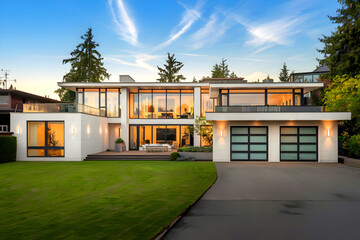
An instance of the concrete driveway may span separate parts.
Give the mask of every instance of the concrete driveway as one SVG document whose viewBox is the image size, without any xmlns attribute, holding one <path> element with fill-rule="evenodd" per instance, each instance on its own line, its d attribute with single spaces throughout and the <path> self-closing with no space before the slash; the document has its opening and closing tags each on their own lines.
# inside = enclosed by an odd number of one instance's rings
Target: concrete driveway
<svg viewBox="0 0 360 240">
<path fill-rule="evenodd" d="M 350 167 L 341 164 L 311 163 L 284 163 L 233 162 L 229 163 L 217 163 L 218 180 L 214 185 L 186 215 L 173 226 L 164 239 L 289 239 L 360 239 L 360 168 Z"/>
</svg>

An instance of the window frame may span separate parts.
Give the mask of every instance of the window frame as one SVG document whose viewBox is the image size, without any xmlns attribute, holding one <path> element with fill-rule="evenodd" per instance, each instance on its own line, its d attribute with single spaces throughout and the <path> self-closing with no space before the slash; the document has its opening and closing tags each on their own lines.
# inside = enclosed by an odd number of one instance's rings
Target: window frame
<svg viewBox="0 0 360 240">
<path fill-rule="evenodd" d="M 29 120 L 31 121 L 26 121 L 26 144 L 27 148 L 26 150 L 28 159 L 29 158 L 42 158 L 46 157 L 53 158 L 64 158 L 65 156 L 65 146 L 66 142 L 65 125 L 65 121 L 63 120 L 57 120 L 45 121 Z M 48 131 L 47 133 L 48 123 L 53 123 L 51 122 L 61 123 L 59 122 L 63 123 L 64 127 L 64 146 L 60 147 L 48 147 L 47 141 L 48 137 Z M 27 124 L 32 122 L 38 122 L 45 123 L 45 133 L 44 137 L 45 139 L 45 143 L 44 147 L 40 146 L 29 146 L 28 138 L 29 130 L 29 124 Z M 29 156 L 29 151 L 27 151 L 32 149 L 37 150 L 44 150 L 44 156 Z M 63 155 L 61 156 L 48 156 L 47 150 L 63 150 Z"/>
</svg>

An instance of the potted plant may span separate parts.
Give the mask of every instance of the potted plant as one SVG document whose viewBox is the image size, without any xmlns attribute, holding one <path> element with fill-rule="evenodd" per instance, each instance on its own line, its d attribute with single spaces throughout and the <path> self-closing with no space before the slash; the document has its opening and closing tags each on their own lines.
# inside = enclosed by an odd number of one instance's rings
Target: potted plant
<svg viewBox="0 0 360 240">
<path fill-rule="evenodd" d="M 124 142 L 122 138 L 118 138 L 117 140 L 116 138 L 115 145 L 115 152 L 122 152 L 122 147 L 124 144 Z"/>
</svg>

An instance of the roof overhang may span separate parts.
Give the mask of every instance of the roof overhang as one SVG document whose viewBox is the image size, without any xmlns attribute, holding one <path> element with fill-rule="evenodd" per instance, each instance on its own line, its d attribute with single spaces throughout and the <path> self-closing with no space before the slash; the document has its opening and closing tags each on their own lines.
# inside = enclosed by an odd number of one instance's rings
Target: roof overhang
<svg viewBox="0 0 360 240">
<path fill-rule="evenodd" d="M 190 82 L 186 83 L 185 82 L 175 83 L 171 83 L 149 82 L 137 82 L 133 83 L 125 82 L 127 83 L 117 82 L 98 82 L 94 83 L 78 82 L 58 82 L 58 86 L 63 87 L 72 91 L 76 91 L 77 88 L 117 88 L 140 89 L 180 89 L 178 88 L 185 89 L 191 89 L 195 87 L 209 87 L 209 83 L 194 83 Z"/>
<path fill-rule="evenodd" d="M 251 113 L 252 112 L 238 113 L 231 112 L 225 113 L 218 113 L 214 112 L 212 113 L 208 112 L 210 113 L 206 113 L 206 119 L 214 121 L 308 121 L 321 120 L 334 121 L 351 120 L 351 112 L 300 112 L 302 113 L 296 112 L 275 112 L 277 113 L 271 112 L 261 113 L 257 112 Z"/>
</svg>

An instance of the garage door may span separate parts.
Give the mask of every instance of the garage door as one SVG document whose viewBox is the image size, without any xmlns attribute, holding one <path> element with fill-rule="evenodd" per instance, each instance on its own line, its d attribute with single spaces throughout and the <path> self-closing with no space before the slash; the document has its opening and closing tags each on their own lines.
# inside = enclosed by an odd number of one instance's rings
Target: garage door
<svg viewBox="0 0 360 240">
<path fill-rule="evenodd" d="M 248 160 L 253 161 L 267 161 L 268 157 L 268 127 L 238 127 L 233 126 L 231 129 L 231 161 L 244 161 Z"/>
<path fill-rule="evenodd" d="M 318 161 L 318 140 L 317 134 L 318 136 L 318 131 L 317 127 L 281 127 L 280 138 L 280 161 Z"/>
</svg>

